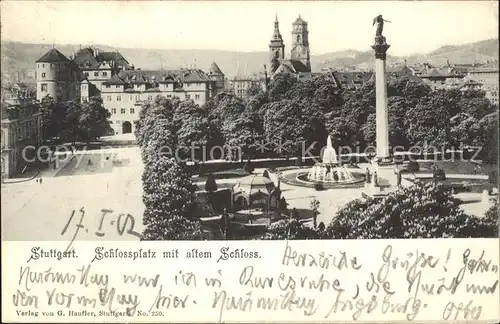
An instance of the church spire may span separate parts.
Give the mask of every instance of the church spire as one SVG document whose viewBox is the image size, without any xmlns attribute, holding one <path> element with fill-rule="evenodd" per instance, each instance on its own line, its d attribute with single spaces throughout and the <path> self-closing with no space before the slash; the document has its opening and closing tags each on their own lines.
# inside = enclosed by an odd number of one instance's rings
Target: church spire
<svg viewBox="0 0 500 324">
<path fill-rule="evenodd" d="M 277 12 L 275 16 L 274 29 L 273 34 L 269 46 L 269 51 L 270 55 L 269 59 L 270 67 L 271 68 L 270 72 L 274 72 L 274 70 L 280 65 L 280 61 L 284 59 L 284 51 L 285 47 L 282 36 L 279 30 L 279 23 L 278 19 Z"/>
<path fill-rule="evenodd" d="M 274 25 L 274 28 L 272 40 L 282 40 L 282 37 L 279 30 L 279 23 L 277 15 L 277 13 L 276 13 Z"/>
</svg>

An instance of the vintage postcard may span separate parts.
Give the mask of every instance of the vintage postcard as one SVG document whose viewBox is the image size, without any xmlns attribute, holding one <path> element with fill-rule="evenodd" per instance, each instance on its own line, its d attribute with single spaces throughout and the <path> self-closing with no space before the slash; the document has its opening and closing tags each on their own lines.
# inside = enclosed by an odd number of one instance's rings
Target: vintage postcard
<svg viewBox="0 0 500 324">
<path fill-rule="evenodd" d="M 1 133 L 2 322 L 114 323 L 331 322 L 496 322 L 500 321 L 498 208 L 499 90 L 498 2 L 490 1 L 59 1 L 1 1 Z"/>
</svg>

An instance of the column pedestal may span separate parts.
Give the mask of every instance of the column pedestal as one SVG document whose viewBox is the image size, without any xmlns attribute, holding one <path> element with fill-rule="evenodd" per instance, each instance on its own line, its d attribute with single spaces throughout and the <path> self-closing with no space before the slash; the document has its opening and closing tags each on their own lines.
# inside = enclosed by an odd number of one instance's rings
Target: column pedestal
<svg viewBox="0 0 500 324">
<path fill-rule="evenodd" d="M 389 149 L 389 127 L 387 101 L 387 85 L 386 62 L 386 53 L 390 46 L 386 42 L 385 36 L 377 36 L 375 39 L 375 43 L 371 46 L 375 52 L 375 66 L 376 88 L 376 159 L 384 163 L 391 163 L 391 155 Z"/>
</svg>

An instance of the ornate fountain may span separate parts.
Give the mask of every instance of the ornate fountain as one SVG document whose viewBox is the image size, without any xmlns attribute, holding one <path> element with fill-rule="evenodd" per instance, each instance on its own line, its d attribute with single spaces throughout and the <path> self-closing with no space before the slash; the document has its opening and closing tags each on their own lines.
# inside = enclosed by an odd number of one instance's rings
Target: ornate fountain
<svg viewBox="0 0 500 324">
<path fill-rule="evenodd" d="M 358 182 L 359 178 L 353 176 L 351 172 L 349 172 L 347 168 L 339 163 L 335 149 L 333 148 L 332 141 L 329 135 L 327 141 L 327 146 L 323 152 L 322 157 L 322 162 L 318 162 L 312 167 L 307 176 L 307 180 L 314 182 L 337 183 L 351 183 Z"/>
</svg>

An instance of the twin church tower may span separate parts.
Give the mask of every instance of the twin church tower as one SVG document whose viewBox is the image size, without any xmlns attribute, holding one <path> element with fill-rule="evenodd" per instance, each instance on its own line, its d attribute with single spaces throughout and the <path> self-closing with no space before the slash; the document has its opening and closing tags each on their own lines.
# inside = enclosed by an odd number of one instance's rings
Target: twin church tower
<svg viewBox="0 0 500 324">
<path fill-rule="evenodd" d="M 272 74 L 279 70 L 283 72 L 292 72 L 296 73 L 301 72 L 311 72 L 310 55 L 308 23 L 299 16 L 292 24 L 292 46 L 290 58 L 291 59 L 285 60 L 285 47 L 282 36 L 279 29 L 279 23 L 277 15 L 276 16 L 273 34 L 269 45 L 270 55 L 270 70 Z"/>
</svg>

